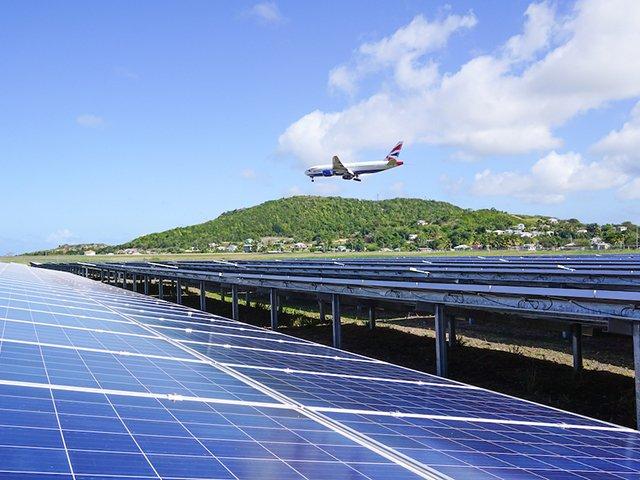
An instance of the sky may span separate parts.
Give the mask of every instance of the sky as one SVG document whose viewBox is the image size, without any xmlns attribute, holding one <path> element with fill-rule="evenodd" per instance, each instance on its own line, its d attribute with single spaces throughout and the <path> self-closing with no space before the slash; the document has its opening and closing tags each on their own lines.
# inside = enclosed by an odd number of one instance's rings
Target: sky
<svg viewBox="0 0 640 480">
<path fill-rule="evenodd" d="M 92 242 L 120 243 L 146 233 L 207 221 L 226 211 L 292 195 L 336 195 L 369 199 L 413 197 L 446 201 L 468 208 L 488 208 L 604 223 L 640 220 L 640 7 L 637 0 L 585 1 L 349 1 L 342 2 L 78 1 L 0 1 L 0 255 L 54 247 L 58 244 Z M 311 181 L 302 172 L 310 165 L 328 162 L 335 153 L 345 162 L 383 158 L 398 140 L 404 140 L 403 167 L 365 177 L 361 183 L 334 178 Z"/>
</svg>

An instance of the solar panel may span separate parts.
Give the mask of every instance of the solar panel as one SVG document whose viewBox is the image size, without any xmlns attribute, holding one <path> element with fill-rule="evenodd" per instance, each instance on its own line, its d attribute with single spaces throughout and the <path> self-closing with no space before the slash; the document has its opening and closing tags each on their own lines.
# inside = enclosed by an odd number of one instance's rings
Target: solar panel
<svg viewBox="0 0 640 480">
<path fill-rule="evenodd" d="M 245 479 L 264 478 L 290 479 L 343 478 L 363 479 L 456 478 L 640 479 L 640 434 L 632 430 L 357 355 L 179 306 L 64 273 L 0 263 L 0 478 L 24 479 L 173 478 Z"/>
</svg>

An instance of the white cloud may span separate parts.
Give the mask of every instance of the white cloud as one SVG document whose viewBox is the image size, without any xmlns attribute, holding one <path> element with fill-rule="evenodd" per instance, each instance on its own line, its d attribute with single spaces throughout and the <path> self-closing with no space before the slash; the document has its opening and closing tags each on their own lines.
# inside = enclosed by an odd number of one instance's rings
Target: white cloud
<svg viewBox="0 0 640 480">
<path fill-rule="evenodd" d="M 92 114 L 83 114 L 76 117 L 76 123 L 81 126 L 89 128 L 98 128 L 104 125 L 104 120 L 102 117 Z"/>
<path fill-rule="evenodd" d="M 276 3 L 274 2 L 264 2 L 253 5 L 247 12 L 247 14 L 255 18 L 261 22 L 267 24 L 275 25 L 284 22 L 285 18 L 281 13 Z"/>
<path fill-rule="evenodd" d="M 333 69 L 329 86 L 355 92 L 360 77 L 393 69 L 392 83 L 381 74 L 379 91 L 340 111 L 333 112 L 313 111 L 291 124 L 279 138 L 280 151 L 294 156 L 307 164 L 315 163 L 333 153 L 354 158 L 362 149 L 380 148 L 401 138 L 411 142 L 454 147 L 460 151 L 478 156 L 493 154 L 519 154 L 560 148 L 563 141 L 553 132 L 573 117 L 616 100 L 640 96 L 640 63 L 629 60 L 640 57 L 640 2 L 633 0 L 584 0 L 577 3 L 569 16 L 557 19 L 548 3 L 529 6 L 523 33 L 506 41 L 493 55 L 477 55 L 453 73 L 436 74 L 438 66 L 429 54 L 444 43 L 455 28 L 467 28 L 475 23 L 475 17 L 451 15 L 442 21 L 429 22 L 420 16 L 391 35 L 377 42 L 366 43 L 358 49 L 351 64 Z"/>
<path fill-rule="evenodd" d="M 592 147 L 593 152 L 604 154 L 608 162 L 631 174 L 640 175 L 640 101 L 635 106 L 632 111 L 630 120 L 623 125 L 621 129 L 612 131 Z"/>
<path fill-rule="evenodd" d="M 640 102 L 638 102 L 632 110 L 629 120 L 618 130 L 613 130 L 592 147 L 591 151 L 603 156 L 602 163 L 613 171 L 618 171 L 621 175 L 625 175 L 631 179 L 618 190 L 618 198 L 625 200 L 635 200 L 640 199 Z"/>
<path fill-rule="evenodd" d="M 512 37 L 505 43 L 505 52 L 512 61 L 522 61 L 530 59 L 539 51 L 549 46 L 552 35 L 557 26 L 555 18 L 555 7 L 546 1 L 536 4 L 530 4 L 525 12 L 526 20 L 523 33 Z"/>
<path fill-rule="evenodd" d="M 241 172 L 241 176 L 245 179 L 250 180 L 256 179 L 257 178 L 257 174 L 255 170 L 248 168 L 246 169 L 245 169 Z"/>
<path fill-rule="evenodd" d="M 565 154 L 560 154 L 553 151 L 536 162 L 527 173 L 521 173 L 510 171 L 495 173 L 488 169 L 476 174 L 472 188 L 472 194 L 486 196 L 511 196 L 533 203 L 558 203 L 564 201 L 566 194 L 584 190 L 602 190 L 622 185 L 628 180 L 628 176 L 618 170 L 611 168 L 604 163 L 594 162 L 588 163 L 583 160 L 580 154 L 569 152 Z"/>
<path fill-rule="evenodd" d="M 640 177 L 637 177 L 632 180 L 621 187 L 618 191 L 618 195 L 620 199 L 627 200 L 636 200 L 640 199 Z"/>
<path fill-rule="evenodd" d="M 403 88 L 414 89 L 426 88 L 435 82 L 438 77 L 437 65 L 431 61 L 421 62 L 421 57 L 444 46 L 451 35 L 459 29 L 473 27 L 476 23 L 476 17 L 471 13 L 464 16 L 450 15 L 443 19 L 430 22 L 421 15 L 416 16 L 409 24 L 399 29 L 395 33 L 376 42 L 365 43 L 358 48 L 355 59 L 348 65 L 342 65 L 335 68 L 329 73 L 329 86 L 334 89 L 341 89 L 351 94 L 355 92 L 358 80 L 373 73 L 392 68 L 397 84 Z"/>
<path fill-rule="evenodd" d="M 75 236 L 70 230 L 66 228 L 62 228 L 55 231 L 51 233 L 47 236 L 46 241 L 50 243 L 61 244 L 67 242 Z"/>
<path fill-rule="evenodd" d="M 333 90 L 340 90 L 351 95 L 355 93 L 357 86 L 358 75 L 351 69 L 345 65 L 341 65 L 331 70 L 329 74 L 329 87 Z"/>
</svg>

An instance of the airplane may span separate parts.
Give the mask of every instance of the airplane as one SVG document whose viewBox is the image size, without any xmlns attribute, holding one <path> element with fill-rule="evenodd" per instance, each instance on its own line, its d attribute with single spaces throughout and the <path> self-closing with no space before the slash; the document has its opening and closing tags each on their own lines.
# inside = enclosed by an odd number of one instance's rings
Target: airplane
<svg viewBox="0 0 640 480">
<path fill-rule="evenodd" d="M 390 152 L 383 161 L 351 163 L 343 164 L 340 160 L 338 156 L 333 156 L 332 165 L 322 165 L 314 166 L 306 170 L 305 174 L 310 177 L 312 182 L 318 177 L 325 177 L 340 176 L 346 180 L 352 180 L 360 182 L 359 175 L 365 174 L 376 173 L 403 165 L 403 161 L 397 160 L 403 144 L 401 140 Z"/>
</svg>

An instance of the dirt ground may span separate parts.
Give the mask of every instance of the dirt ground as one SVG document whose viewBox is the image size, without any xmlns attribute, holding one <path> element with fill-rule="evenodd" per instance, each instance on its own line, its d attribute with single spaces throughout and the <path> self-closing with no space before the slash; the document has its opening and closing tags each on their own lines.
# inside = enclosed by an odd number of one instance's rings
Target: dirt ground
<svg viewBox="0 0 640 480">
<path fill-rule="evenodd" d="M 602 333 L 583 336 L 584 370 L 579 373 L 573 372 L 570 337 L 563 338 L 562 332 L 566 325 L 553 322 L 510 319 L 477 319 L 471 324 L 462 320 L 457 321 L 457 345 L 449 349 L 449 378 L 629 427 L 635 427 L 635 404 L 632 342 L 630 337 Z M 369 330 L 363 318 L 358 318 L 356 309 L 344 308 L 343 313 L 342 347 L 346 350 L 429 373 L 435 373 L 435 337 L 432 318 L 410 315 L 399 317 L 394 313 L 382 313 L 374 330 Z M 331 346 L 331 327 L 328 321 L 320 322 L 317 307 L 313 304 L 283 302 L 280 318 L 282 332 Z M 249 307 L 241 300 L 240 319 L 261 326 L 269 325 L 269 312 L 264 303 L 252 301 Z M 209 311 L 230 317 L 230 303 L 220 301 L 220 295 L 211 294 L 207 306 Z M 184 298 L 183 303 L 197 305 L 197 297 Z"/>
</svg>

